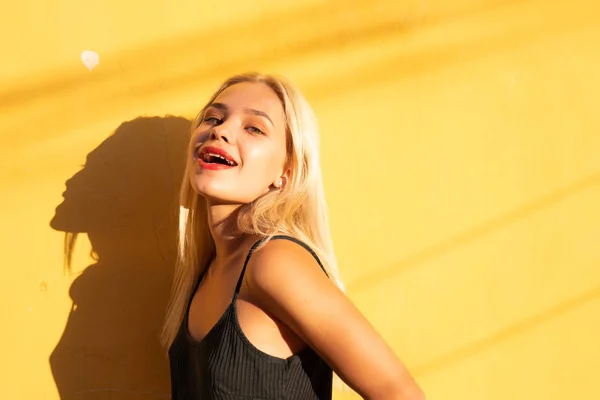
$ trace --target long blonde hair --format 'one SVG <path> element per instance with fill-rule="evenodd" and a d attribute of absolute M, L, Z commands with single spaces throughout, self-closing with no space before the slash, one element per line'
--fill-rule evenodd
<path fill-rule="evenodd" d="M 197 116 L 191 129 L 195 129 L 202 120 L 206 109 L 223 90 L 240 82 L 258 82 L 269 86 L 278 96 L 283 106 L 286 123 L 287 147 L 286 162 L 292 173 L 287 185 L 280 191 L 273 191 L 239 208 L 237 227 L 241 233 L 252 234 L 267 238 L 263 245 L 274 235 L 283 234 L 293 236 L 311 246 L 321 260 L 329 277 L 340 289 L 344 289 L 338 271 L 331 239 L 319 160 L 319 136 L 317 123 L 312 110 L 305 98 L 291 83 L 279 77 L 254 73 L 248 73 L 230 77 L 220 86 Z M 168 308 L 162 335 L 163 343 L 168 348 L 176 336 L 189 302 L 194 283 L 215 255 L 215 245 L 209 230 L 206 201 L 192 189 L 189 174 L 192 163 L 188 152 L 188 159 L 180 194 L 179 235 L 179 255 L 176 267 L 171 299 Z"/>

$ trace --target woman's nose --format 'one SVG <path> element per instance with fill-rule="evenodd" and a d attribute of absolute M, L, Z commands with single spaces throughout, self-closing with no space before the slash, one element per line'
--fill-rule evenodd
<path fill-rule="evenodd" d="M 233 136 L 230 129 L 226 127 L 224 127 L 222 123 L 221 125 L 213 127 L 213 128 L 210 133 L 210 138 L 214 140 L 222 140 L 226 142 L 227 143 L 231 143 Z"/>

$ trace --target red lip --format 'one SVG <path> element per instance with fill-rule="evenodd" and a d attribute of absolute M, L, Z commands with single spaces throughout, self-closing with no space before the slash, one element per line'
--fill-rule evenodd
<path fill-rule="evenodd" d="M 212 170 L 218 170 L 234 168 L 233 166 L 226 165 L 222 164 L 208 163 L 204 162 L 202 159 L 198 159 L 198 163 L 203 169 Z"/>
<path fill-rule="evenodd" d="M 228 153 L 224 150 L 220 148 L 211 146 L 206 146 L 199 151 L 198 162 L 201 167 L 205 169 L 212 170 L 219 170 L 232 168 L 238 165 L 233 157 Z M 233 166 L 222 164 L 212 163 L 208 163 L 202 160 L 202 156 L 207 153 L 210 153 L 218 155 L 235 164 Z"/>

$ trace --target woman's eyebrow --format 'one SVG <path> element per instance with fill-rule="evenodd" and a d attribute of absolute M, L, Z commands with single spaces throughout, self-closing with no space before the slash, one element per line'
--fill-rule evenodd
<path fill-rule="evenodd" d="M 220 109 L 218 110 L 228 111 L 228 108 L 225 104 L 221 103 L 211 103 L 207 108 L 207 109 L 212 107 L 213 108 Z"/>
<path fill-rule="evenodd" d="M 274 126 L 274 124 L 273 122 L 267 113 L 259 110 L 248 108 L 247 108 L 243 110 L 245 111 L 243 112 L 250 113 L 256 115 L 261 116 L 265 118 Z"/>
<path fill-rule="evenodd" d="M 246 113 L 253 114 L 259 116 L 261 116 L 265 118 L 274 126 L 274 124 L 272 120 L 266 112 L 255 109 L 249 108 L 245 108 L 244 111 Z M 227 112 L 229 109 L 226 104 L 222 103 L 212 103 L 208 108 L 212 107 L 221 110 L 225 112 Z"/>

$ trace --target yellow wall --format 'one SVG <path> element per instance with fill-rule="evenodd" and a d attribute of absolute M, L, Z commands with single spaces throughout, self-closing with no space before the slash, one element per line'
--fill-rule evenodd
<path fill-rule="evenodd" d="M 411 368 L 431 399 L 479 400 L 600 398 L 597 380 L 600 369 L 600 115 L 600 8 L 596 0 L 547 1 L 441 0 L 338 1 L 230 1 L 205 3 L 190 0 L 160 1 L 46 2 L 24 0 L 6 3 L 0 28 L 2 61 L 0 65 L 0 167 L 2 182 L 0 209 L 3 277 L 0 281 L 0 302 L 2 311 L 0 385 L 5 399 L 165 399 L 168 393 L 168 369 L 155 339 L 167 297 L 173 257 L 174 221 L 169 217 L 181 172 L 186 120 L 165 115 L 192 117 L 218 83 L 229 74 L 247 70 L 273 71 L 289 75 L 303 88 L 318 115 L 322 129 L 322 158 L 334 240 L 350 295 Z M 65 232 L 77 232 L 71 274 L 63 269 Z M 78 58 L 87 48 L 100 54 L 100 64 L 90 73 Z M 351 394 L 337 394 L 337 399 L 356 398 Z"/>

